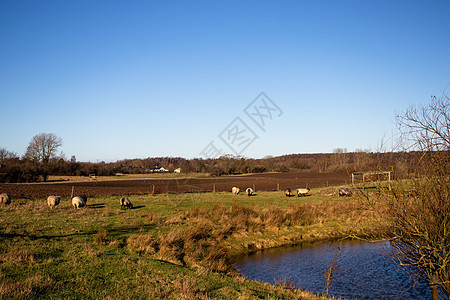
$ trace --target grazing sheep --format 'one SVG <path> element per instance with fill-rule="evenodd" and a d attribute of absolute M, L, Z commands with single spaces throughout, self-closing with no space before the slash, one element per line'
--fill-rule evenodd
<path fill-rule="evenodd" d="M 252 196 L 253 192 L 253 189 L 251 188 L 247 188 L 246 191 L 245 191 L 248 196 Z"/>
<path fill-rule="evenodd" d="M 84 194 L 82 195 L 78 195 L 79 198 L 80 196 L 81 200 L 82 198 L 85 204 L 86 207 L 87 205 L 87 201 L 88 199 L 86 195 Z"/>
<path fill-rule="evenodd" d="M 238 195 L 240 191 L 241 190 L 237 187 L 233 187 L 232 190 L 232 194 L 234 195 Z"/>
<path fill-rule="evenodd" d="M 133 208 L 133 204 L 131 203 L 130 199 L 126 197 L 122 197 L 120 200 L 121 209 L 124 208 L 132 209 Z"/>
<path fill-rule="evenodd" d="M 351 192 L 349 188 L 344 187 L 340 187 L 338 191 L 339 195 L 339 197 L 343 196 L 347 196 L 347 197 L 351 196 Z"/>
<path fill-rule="evenodd" d="M 306 196 L 309 193 L 310 189 L 308 188 L 299 188 L 296 190 L 298 197 L 302 196 Z"/>
<path fill-rule="evenodd" d="M 10 195 L 6 193 L 2 193 L 1 195 L 0 193 L 0 203 L 5 204 L 9 204 L 11 203 L 11 199 Z"/>
<path fill-rule="evenodd" d="M 60 196 L 49 196 L 47 199 L 48 206 L 52 209 L 56 206 L 59 205 L 60 201 Z"/>
<path fill-rule="evenodd" d="M 84 207 L 86 205 L 84 201 L 84 199 L 79 196 L 75 196 L 77 197 L 73 197 L 72 202 L 73 207 L 77 209 L 81 207 Z"/>
<path fill-rule="evenodd" d="M 287 188 L 285 191 L 285 196 L 289 197 L 292 196 L 292 192 L 290 188 Z"/>

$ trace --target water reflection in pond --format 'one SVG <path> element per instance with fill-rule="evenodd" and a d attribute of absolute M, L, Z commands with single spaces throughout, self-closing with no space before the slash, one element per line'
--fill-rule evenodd
<path fill-rule="evenodd" d="M 340 297 L 348 299 L 431 299 L 431 292 L 425 281 L 413 287 L 413 282 L 409 280 L 409 276 L 398 269 L 390 259 L 382 254 L 386 245 L 352 241 L 343 243 L 342 249 L 337 260 L 339 271 L 334 273 L 335 281 L 331 282 L 329 294 L 335 297 Z M 325 280 L 322 276 L 337 253 L 338 244 L 327 243 L 292 248 L 270 249 L 241 257 L 236 261 L 235 268 L 241 272 L 245 277 L 255 280 L 272 283 L 281 282 L 288 280 L 295 285 L 303 289 L 311 291 L 317 294 L 322 294 L 325 290 Z"/>

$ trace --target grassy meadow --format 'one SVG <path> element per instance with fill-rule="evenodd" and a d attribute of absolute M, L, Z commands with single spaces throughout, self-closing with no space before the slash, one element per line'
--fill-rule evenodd
<path fill-rule="evenodd" d="M 375 212 L 364 210 L 356 197 L 337 197 L 337 187 L 311 189 L 311 197 L 285 197 L 282 192 L 257 192 L 255 196 L 235 195 L 228 193 L 196 193 L 130 196 L 134 209 L 121 211 L 118 197 L 101 197 L 88 199 L 88 207 L 76 210 L 72 207 L 69 199 L 62 199 L 61 204 L 51 211 L 45 199 L 29 200 L 15 198 L 10 206 L 0 206 L 0 298 L 6 298 L 129 299 L 316 299 L 323 298 L 294 288 L 286 281 L 275 286 L 245 279 L 232 268 L 233 256 L 265 248 L 329 239 L 368 234 L 377 230 L 378 222 Z"/>

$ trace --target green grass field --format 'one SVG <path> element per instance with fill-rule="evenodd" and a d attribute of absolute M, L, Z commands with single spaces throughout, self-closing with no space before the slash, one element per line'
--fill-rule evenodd
<path fill-rule="evenodd" d="M 130 196 L 134 206 L 133 210 L 120 210 L 119 197 L 102 197 L 88 199 L 88 207 L 77 210 L 72 207 L 69 199 L 62 199 L 61 204 L 52 210 L 47 207 L 46 200 L 14 200 L 11 205 L 0 207 L 0 298 L 133 299 L 319 299 L 320 297 L 290 287 L 288 283 L 273 286 L 245 279 L 232 268 L 233 256 L 259 249 L 364 234 L 376 231 L 376 219 L 373 213 L 362 209 L 359 201 L 353 198 L 338 198 L 332 188 L 312 189 L 312 196 L 302 197 L 285 197 L 282 192 L 259 192 L 251 197 L 242 194 L 234 196 L 229 193 L 209 193 Z"/>

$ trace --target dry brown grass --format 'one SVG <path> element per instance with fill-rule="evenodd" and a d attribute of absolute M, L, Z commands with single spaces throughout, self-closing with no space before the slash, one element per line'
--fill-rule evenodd
<path fill-rule="evenodd" d="M 298 205 L 292 205 L 286 208 L 275 206 L 269 206 L 264 208 L 258 207 L 248 207 L 235 204 L 228 208 L 218 205 L 207 211 L 203 208 L 193 208 L 186 214 L 186 218 L 192 222 L 204 223 L 207 221 L 215 225 L 214 232 L 222 232 L 222 235 L 226 236 L 239 231 L 246 232 L 263 232 L 266 230 L 280 229 L 284 227 L 297 226 L 304 226 L 323 223 L 330 220 L 346 222 L 350 220 L 357 223 L 367 218 L 373 217 L 373 211 L 366 210 L 361 208 L 361 204 L 359 200 L 355 199 L 339 202 L 327 202 L 309 203 Z"/>
<path fill-rule="evenodd" d="M 151 235 L 136 235 L 129 237 L 127 240 L 127 244 L 130 250 L 134 251 L 138 253 L 156 254 L 159 250 L 159 240 L 153 236 Z"/>
<path fill-rule="evenodd" d="M 11 263 L 25 263 L 30 264 L 35 262 L 35 256 L 29 249 L 25 248 L 13 248 L 8 251 L 8 252 L 0 254 L 0 262 L 4 263 L 8 262 Z"/>
<path fill-rule="evenodd" d="M 99 230 L 95 236 L 95 240 L 94 238 L 96 244 L 105 244 L 106 242 L 107 233 L 105 229 L 101 229 L 103 230 Z"/>
<path fill-rule="evenodd" d="M 163 225 L 166 221 L 165 219 L 161 217 L 157 214 L 153 212 L 150 212 L 147 217 L 147 221 L 152 224 L 154 224 L 158 226 L 161 225 Z"/>
<path fill-rule="evenodd" d="M 290 279 L 286 279 L 287 278 L 283 279 L 276 279 L 275 282 L 275 286 L 277 286 L 281 287 L 285 289 L 298 289 L 299 287 L 294 284 Z"/>
<path fill-rule="evenodd" d="M 175 281 L 173 285 L 173 288 L 179 292 L 179 295 L 181 299 L 191 300 L 194 299 L 209 299 L 209 297 L 207 296 L 205 291 L 200 289 L 198 286 L 198 283 L 193 279 L 188 277 L 186 278 L 181 278 Z"/>
<path fill-rule="evenodd" d="M 23 282 L 16 282 L 7 277 L 0 273 L 0 299 L 13 298 L 24 298 L 37 297 L 41 294 L 46 290 L 51 288 L 55 288 L 55 281 L 51 277 L 38 273 L 28 278 Z"/>
<path fill-rule="evenodd" d="M 159 247 L 159 251 L 157 254 L 157 258 L 161 260 L 169 262 L 180 265 L 185 265 L 184 257 L 185 255 L 184 247 L 185 241 L 183 235 L 181 231 L 176 231 L 166 234 L 159 234 L 159 240 L 160 244 Z"/>

